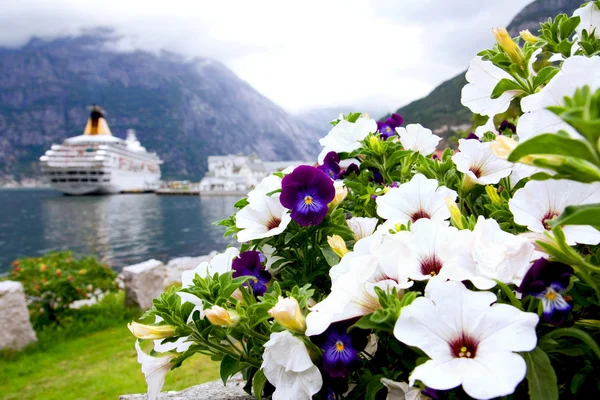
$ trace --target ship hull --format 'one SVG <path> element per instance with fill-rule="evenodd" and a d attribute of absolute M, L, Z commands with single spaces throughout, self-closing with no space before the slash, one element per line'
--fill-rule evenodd
<path fill-rule="evenodd" d="M 126 192 L 144 192 L 149 191 L 157 187 L 160 181 L 160 175 L 150 173 L 126 171 L 119 170 L 107 171 L 102 175 L 102 178 L 90 178 L 95 171 L 90 171 L 80 170 L 78 175 L 66 175 L 69 177 L 62 177 L 59 171 L 54 170 L 54 174 L 48 176 L 49 182 L 52 188 L 65 194 L 70 195 L 105 194 L 114 194 Z"/>

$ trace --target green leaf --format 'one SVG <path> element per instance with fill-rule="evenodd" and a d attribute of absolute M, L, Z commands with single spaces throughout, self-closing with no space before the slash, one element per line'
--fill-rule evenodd
<path fill-rule="evenodd" d="M 569 225 L 590 225 L 600 230 L 600 204 L 585 204 L 587 205 L 568 206 L 559 217 L 550 221 L 551 227 Z"/>
<path fill-rule="evenodd" d="M 559 396 L 556 374 L 551 364 L 548 356 L 540 348 L 536 347 L 533 351 L 526 353 L 520 353 L 526 361 L 527 367 L 527 373 L 526 377 L 528 382 L 530 400 L 558 400 Z"/>
<path fill-rule="evenodd" d="M 494 88 L 490 98 L 494 99 L 498 98 L 507 91 L 514 90 L 523 91 L 522 87 L 516 82 L 510 79 L 502 78 Z"/>
<path fill-rule="evenodd" d="M 369 382 L 367 386 L 365 396 L 365 400 L 375 400 L 377 394 L 384 386 L 381 382 L 381 378 L 383 378 L 383 375 L 374 375 Z"/>
<path fill-rule="evenodd" d="M 253 383 L 252 386 L 255 398 L 258 400 L 261 400 L 262 398 L 263 389 L 267 381 L 267 380 L 262 370 L 260 370 L 254 375 L 253 379 Z"/>
<path fill-rule="evenodd" d="M 224 355 L 224 356 L 221 362 L 220 369 L 220 376 L 225 386 L 228 378 L 236 373 L 240 370 L 239 361 L 228 355 Z"/>
<path fill-rule="evenodd" d="M 582 141 L 554 134 L 542 134 L 527 140 L 519 144 L 511 153 L 507 160 L 511 162 L 516 162 L 529 155 L 559 155 L 583 159 L 597 165 L 598 161 L 593 151 L 587 143 Z"/>
<path fill-rule="evenodd" d="M 247 198 L 243 198 L 239 200 L 234 204 L 234 207 L 239 209 L 243 208 L 249 204 L 248 200 Z"/>
<path fill-rule="evenodd" d="M 340 261 L 340 257 L 330 248 L 326 247 L 324 247 L 320 249 L 327 262 L 329 266 L 334 267 L 332 266 L 338 265 Z"/>
<path fill-rule="evenodd" d="M 600 359 L 600 348 L 592 336 L 587 333 L 576 328 L 559 328 L 561 329 L 556 329 L 547 334 L 546 337 L 553 338 L 564 337 L 564 336 L 576 338 L 583 342 L 591 349 L 598 359 Z"/>
<path fill-rule="evenodd" d="M 542 68 L 535 77 L 534 79 L 534 83 L 536 87 L 539 86 L 544 85 L 552 79 L 560 70 L 560 68 L 555 67 L 551 66 L 547 66 L 547 67 Z"/>

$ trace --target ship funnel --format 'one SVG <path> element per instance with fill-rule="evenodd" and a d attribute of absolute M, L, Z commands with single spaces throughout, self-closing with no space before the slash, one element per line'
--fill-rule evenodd
<path fill-rule="evenodd" d="M 107 135 L 112 136 L 110 129 L 104 117 L 105 111 L 99 106 L 94 104 L 90 108 L 90 117 L 88 121 L 84 131 L 84 135 Z"/>

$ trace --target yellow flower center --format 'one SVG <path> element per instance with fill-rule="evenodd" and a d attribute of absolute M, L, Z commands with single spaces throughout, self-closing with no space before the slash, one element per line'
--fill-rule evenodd
<path fill-rule="evenodd" d="M 458 354 L 459 358 L 471 358 L 472 356 L 472 354 L 465 345 L 460 348 L 460 353 Z"/>
<path fill-rule="evenodd" d="M 258 279 L 256 278 L 253 279 L 254 283 L 258 283 Z"/>
<path fill-rule="evenodd" d="M 548 289 L 548 290 L 544 296 L 549 300 L 552 301 L 556 299 L 557 295 L 557 294 L 554 290 L 550 289 Z"/>
<path fill-rule="evenodd" d="M 305 204 L 307 205 L 311 205 L 313 202 L 313 198 L 310 196 L 306 196 L 304 199 Z"/>
<path fill-rule="evenodd" d="M 343 351 L 345 347 L 343 342 L 339 341 L 337 341 L 335 345 L 337 351 L 339 352 Z"/>

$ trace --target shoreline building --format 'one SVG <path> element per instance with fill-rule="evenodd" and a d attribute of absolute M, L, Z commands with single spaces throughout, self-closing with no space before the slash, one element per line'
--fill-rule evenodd
<path fill-rule="evenodd" d="M 265 177 L 275 172 L 280 171 L 290 166 L 296 166 L 304 164 L 312 165 L 312 162 L 298 161 L 264 161 L 254 155 L 226 155 L 222 156 L 208 156 L 208 171 L 202 179 L 199 187 L 201 194 L 245 194 L 259 183 Z"/>

